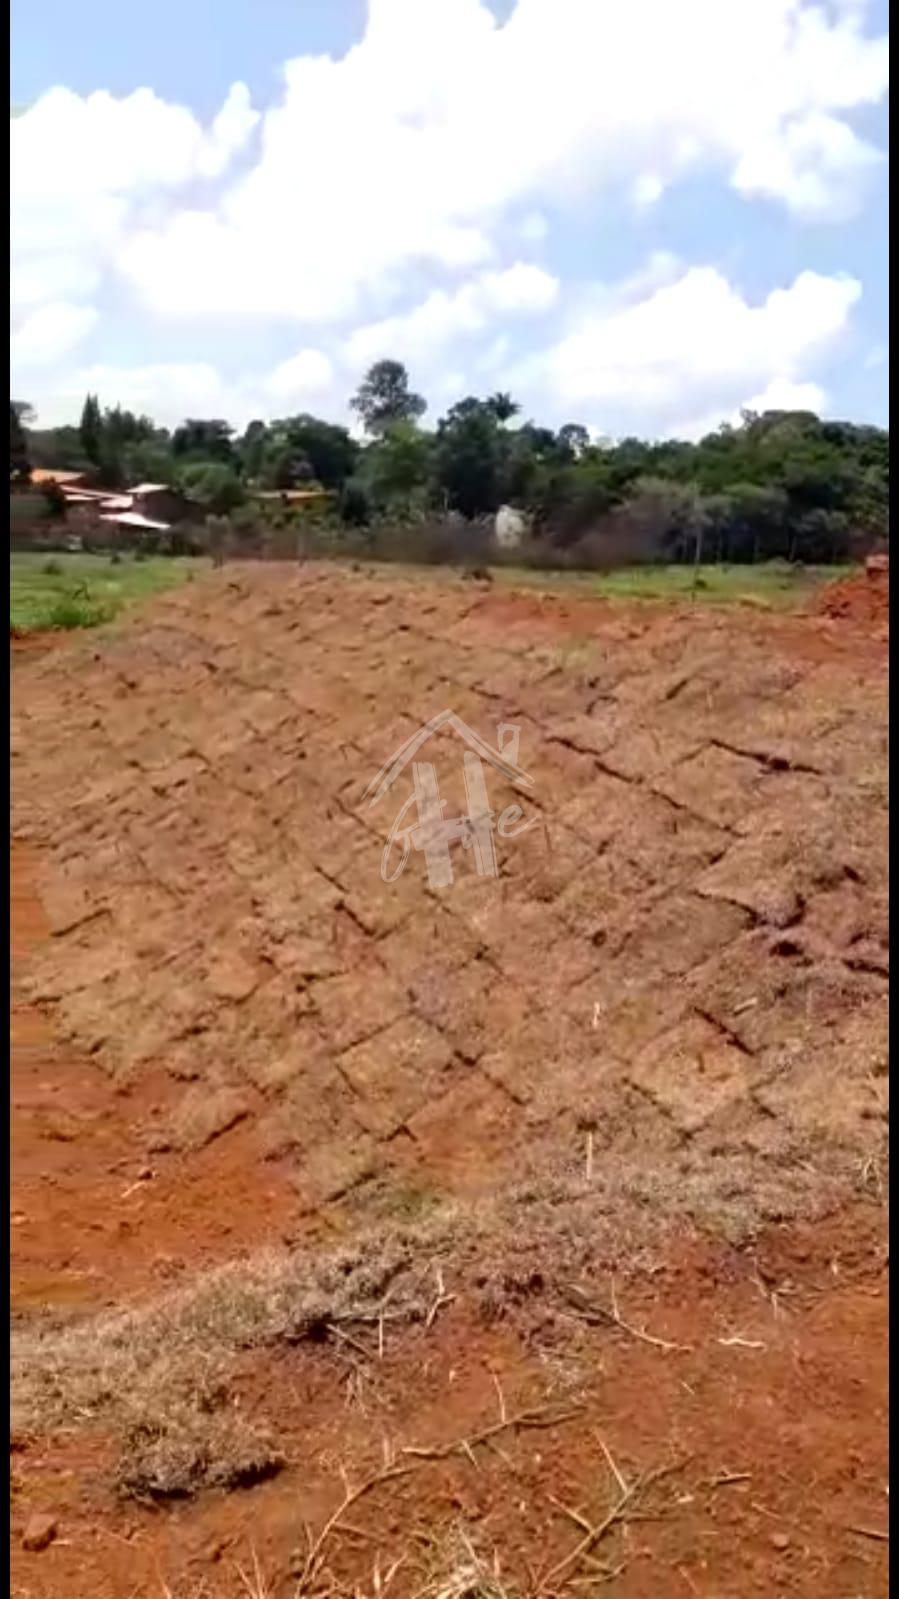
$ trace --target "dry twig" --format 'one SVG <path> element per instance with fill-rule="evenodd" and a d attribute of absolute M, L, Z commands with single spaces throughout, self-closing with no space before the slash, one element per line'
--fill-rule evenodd
<path fill-rule="evenodd" d="M 269 1589 L 261 1570 L 255 1546 L 251 1546 L 251 1550 L 253 1566 L 252 1577 L 248 1576 L 243 1567 L 235 1562 L 235 1567 L 243 1589 L 249 1599 L 269 1599 Z"/>
<path fill-rule="evenodd" d="M 639 1494 L 664 1476 L 678 1469 L 685 1463 L 681 1460 L 640 1475 L 622 1491 L 605 1516 L 595 1525 L 588 1524 L 583 1536 L 575 1546 L 542 1576 L 537 1586 L 536 1599 L 556 1591 L 560 1579 L 567 1584 L 571 1583 L 573 1571 L 591 1555 L 594 1548 L 614 1525 L 626 1518 L 627 1511 Z M 583 1525 L 587 1519 L 563 1506 L 570 1518 Z M 616 1481 L 624 1480 L 608 1456 Z"/>
<path fill-rule="evenodd" d="M 442 1270 L 439 1265 L 435 1265 L 435 1275 L 437 1287 L 437 1293 L 427 1313 L 425 1324 L 426 1328 L 430 1328 L 441 1308 L 455 1301 L 455 1294 L 446 1294 Z"/>
<path fill-rule="evenodd" d="M 298 1583 L 295 1593 L 295 1599 L 310 1593 L 312 1584 L 316 1582 L 323 1569 L 326 1545 L 331 1537 L 341 1526 L 346 1511 L 376 1487 L 388 1481 L 407 1475 L 412 1467 L 391 1462 L 368 1478 L 356 1488 L 351 1490 L 345 1482 L 344 1499 L 323 1525 L 318 1534 L 313 1538 L 307 1525 L 305 1529 L 308 1547 L 304 1564 L 298 1575 Z"/>
<path fill-rule="evenodd" d="M 476 1466 L 474 1447 L 491 1442 L 500 1432 L 515 1428 L 532 1429 L 554 1426 L 580 1413 L 582 1406 L 561 1411 L 551 1406 L 538 1407 L 507 1415 L 501 1388 L 497 1384 L 501 1413 L 500 1419 L 476 1434 L 436 1446 L 403 1446 L 396 1454 L 384 1440 L 384 1465 L 353 1490 L 344 1480 L 344 1497 L 314 1538 L 306 1525 L 307 1551 L 298 1578 L 294 1599 L 301 1599 L 311 1594 L 323 1571 L 327 1544 L 333 1535 L 351 1530 L 345 1519 L 348 1510 L 368 1493 L 387 1482 L 408 1475 L 414 1468 L 414 1461 L 446 1459 L 454 1454 L 463 1454 Z M 355 1534 L 360 1536 L 360 1529 L 352 1528 Z M 380 1591 L 384 1592 L 385 1578 Z"/>
<path fill-rule="evenodd" d="M 443 1459 L 457 1453 L 463 1453 L 473 1461 L 473 1451 L 476 1446 L 490 1442 L 495 1436 L 508 1429 L 534 1429 L 554 1426 L 581 1413 L 582 1407 L 578 1406 L 561 1411 L 550 1406 L 526 1410 L 504 1417 L 476 1434 L 458 1439 L 444 1445 L 430 1446 L 405 1446 L 399 1451 L 402 1455 L 417 1459 Z"/>
<path fill-rule="evenodd" d="M 639 1341 L 667 1351 L 689 1352 L 692 1347 L 660 1338 L 633 1326 L 621 1317 L 618 1308 L 613 1279 L 610 1283 L 611 1308 L 606 1308 L 591 1301 L 583 1290 L 576 1285 L 570 1285 L 567 1291 L 578 1317 L 591 1325 L 613 1324 Z"/>

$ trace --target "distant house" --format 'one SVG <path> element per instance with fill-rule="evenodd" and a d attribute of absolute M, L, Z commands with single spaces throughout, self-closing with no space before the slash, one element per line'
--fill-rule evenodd
<path fill-rule="evenodd" d="M 265 491 L 255 491 L 253 497 L 259 500 L 270 502 L 278 501 L 286 505 L 308 503 L 316 503 L 323 504 L 333 496 L 331 491 L 321 488 L 307 488 Z"/>
<path fill-rule="evenodd" d="M 169 485 L 145 482 L 123 491 L 96 486 L 89 473 L 51 468 L 35 468 L 28 489 L 10 494 L 12 535 L 27 542 L 44 540 L 51 535 L 54 522 L 58 531 L 62 525 L 78 542 L 117 543 L 120 537 L 144 533 L 166 533 L 175 523 L 202 520 L 202 511 Z M 46 491 L 53 487 L 62 498 L 58 508 L 65 515 L 47 520 Z"/>
<path fill-rule="evenodd" d="M 118 511 L 101 513 L 100 520 L 106 523 L 113 523 L 120 527 L 137 529 L 143 531 L 169 531 L 170 523 L 150 519 L 140 513 L 128 509 Z"/>
<path fill-rule="evenodd" d="M 42 488 L 55 485 L 62 489 L 74 489 L 76 485 L 84 484 L 86 472 L 59 469 L 33 468 L 31 472 L 31 485 L 38 488 Z"/>
<path fill-rule="evenodd" d="M 86 488 L 79 480 L 70 484 L 60 484 L 65 500 L 68 518 L 86 530 L 94 519 L 107 524 L 116 524 L 124 529 L 160 532 L 168 531 L 174 523 L 188 519 L 195 511 L 185 497 L 167 485 L 144 482 L 122 492 Z"/>
<path fill-rule="evenodd" d="M 128 490 L 131 500 L 130 510 L 152 522 L 160 522 L 170 525 L 177 522 L 198 517 L 197 508 L 180 492 L 168 485 L 148 482 L 137 485 Z"/>

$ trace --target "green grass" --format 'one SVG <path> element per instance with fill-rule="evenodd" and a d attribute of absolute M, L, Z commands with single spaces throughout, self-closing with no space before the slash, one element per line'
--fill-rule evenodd
<path fill-rule="evenodd" d="M 113 619 L 126 606 L 181 583 L 208 565 L 204 559 L 153 557 L 138 562 L 128 553 L 116 564 L 107 556 L 21 552 L 10 556 L 10 626 L 21 633 L 91 627 Z"/>
<path fill-rule="evenodd" d="M 804 603 L 817 586 L 844 578 L 857 568 L 844 565 L 791 568 L 787 563 L 775 562 L 753 565 L 700 565 L 695 593 L 697 603 L 710 604 L 749 602 L 768 608 L 789 608 Z M 622 568 L 606 573 L 540 571 L 526 568 L 492 567 L 494 581 L 512 587 L 524 587 L 629 600 L 689 600 L 694 592 L 694 570 L 690 565 L 648 566 Z"/>
<path fill-rule="evenodd" d="M 128 553 L 116 564 L 107 556 L 26 552 L 13 554 L 10 559 L 10 624 L 20 632 L 91 627 L 112 619 L 125 607 L 207 569 L 209 562 L 201 558 L 152 557 L 138 562 Z M 603 573 L 542 570 L 502 564 L 490 568 L 494 583 L 508 587 L 632 600 L 663 601 L 690 600 L 695 575 L 691 566 L 639 566 Z M 817 586 L 843 578 L 856 569 L 846 566 L 792 568 L 782 561 L 754 565 L 700 566 L 696 600 L 702 604 L 753 603 L 763 607 L 786 609 L 803 604 Z M 367 568 L 419 578 L 458 577 L 458 569 L 365 562 Z"/>
<path fill-rule="evenodd" d="M 604 572 L 516 566 L 511 560 L 490 563 L 489 572 L 494 585 L 508 589 L 524 589 L 577 597 L 601 597 L 626 601 L 691 602 L 695 574 L 691 565 L 641 565 Z M 788 609 L 804 606 L 817 588 L 862 571 L 862 566 L 845 564 L 793 567 L 783 560 L 750 565 L 700 565 L 695 600 L 704 605 L 750 604 L 769 609 Z M 358 559 L 359 566 L 371 576 L 377 575 L 389 582 L 399 578 L 406 581 L 457 582 L 463 569 L 455 566 L 379 560 L 367 555 Z"/>

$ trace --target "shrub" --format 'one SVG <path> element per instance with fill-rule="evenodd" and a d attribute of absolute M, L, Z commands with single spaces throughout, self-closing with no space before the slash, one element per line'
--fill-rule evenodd
<path fill-rule="evenodd" d="M 98 626 L 111 619 L 113 612 L 109 607 L 92 600 L 86 595 L 73 593 L 60 595 L 47 614 L 47 627 L 52 630 L 71 630 Z"/>

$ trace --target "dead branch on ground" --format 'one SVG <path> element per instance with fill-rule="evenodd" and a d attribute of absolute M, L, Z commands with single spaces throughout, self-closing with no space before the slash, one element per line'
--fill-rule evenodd
<path fill-rule="evenodd" d="M 308 1525 L 304 1525 L 308 1546 L 305 1561 L 299 1573 L 295 1599 L 310 1593 L 313 1585 L 322 1573 L 327 1543 L 334 1533 L 344 1529 L 340 1526 L 347 1511 L 375 1488 L 391 1480 L 408 1475 L 412 1467 L 391 1461 L 364 1481 L 354 1489 L 350 1489 L 348 1483 L 344 1481 L 344 1498 L 328 1518 L 314 1539 Z"/>
<path fill-rule="evenodd" d="M 455 1294 L 446 1292 L 442 1271 L 439 1265 L 435 1265 L 435 1274 L 437 1289 L 437 1293 L 426 1315 L 425 1325 L 428 1330 L 432 1325 L 441 1308 L 453 1302 L 457 1298 Z"/>
<path fill-rule="evenodd" d="M 581 1413 L 583 1407 L 578 1406 L 562 1410 L 552 1406 L 545 1406 L 521 1411 L 515 1414 L 502 1416 L 498 1421 L 475 1434 L 456 1439 L 444 1445 L 428 1446 L 404 1446 L 399 1453 L 410 1458 L 428 1460 L 444 1459 L 460 1453 L 473 1460 L 473 1449 L 481 1444 L 488 1443 L 503 1431 L 515 1429 L 537 1429 L 555 1426 Z"/>
<path fill-rule="evenodd" d="M 323 1573 L 327 1545 L 332 1536 L 349 1530 L 345 1518 L 348 1510 L 371 1491 L 390 1481 L 409 1475 L 415 1469 L 415 1463 L 446 1459 L 459 1453 L 476 1466 L 474 1450 L 478 1445 L 490 1443 L 505 1430 L 549 1428 L 581 1414 L 581 1406 L 561 1410 L 550 1405 L 526 1409 L 511 1415 L 507 1414 L 502 1390 L 497 1388 L 501 1414 L 499 1420 L 475 1434 L 456 1439 L 444 1445 L 424 1446 L 406 1445 L 392 1452 L 385 1442 L 385 1464 L 352 1490 L 344 1478 L 344 1497 L 314 1537 L 308 1526 L 304 1524 L 308 1550 L 299 1572 L 291 1573 L 298 1578 L 294 1599 L 302 1599 L 310 1594 Z"/>
<path fill-rule="evenodd" d="M 535 1599 L 549 1599 L 550 1595 L 559 1591 L 559 1582 L 566 1586 L 575 1580 L 575 1573 L 581 1565 L 595 1563 L 593 1552 L 597 1545 L 616 1524 L 637 1517 L 636 1501 L 651 1486 L 665 1476 L 682 1468 L 686 1461 L 682 1459 L 641 1474 L 630 1483 L 626 1481 L 602 1439 L 598 1439 L 618 1491 L 618 1497 L 600 1521 L 593 1524 L 580 1512 L 555 1499 L 550 1501 L 582 1530 L 583 1535 L 570 1551 L 545 1572 L 536 1585 Z M 609 1581 L 619 1574 L 624 1567 L 603 1567 L 594 1580 Z"/>
<path fill-rule="evenodd" d="M 614 1325 L 637 1340 L 667 1351 L 689 1352 L 693 1347 L 660 1338 L 632 1325 L 623 1319 L 619 1312 L 615 1290 L 614 1278 L 610 1282 L 610 1308 L 595 1304 L 578 1285 L 568 1285 L 566 1291 L 575 1314 L 589 1325 Z"/>

